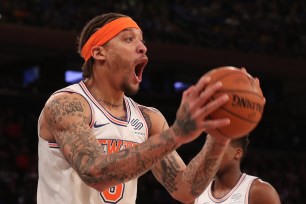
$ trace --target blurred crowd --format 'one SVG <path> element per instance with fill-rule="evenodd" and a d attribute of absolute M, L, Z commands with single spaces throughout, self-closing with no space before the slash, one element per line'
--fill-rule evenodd
<path fill-rule="evenodd" d="M 229 0 L 225 1 L 217 0 L 150 0 L 146 1 L 136 0 L 90 0 L 86 1 L 78 0 L 16 0 L 12 1 L 8 0 L 1 0 L 0 7 L 1 21 L 11 23 L 45 27 L 79 32 L 85 23 L 94 16 L 107 12 L 120 12 L 131 16 L 139 23 L 143 30 L 147 41 L 155 41 L 170 42 L 202 46 L 216 48 L 240 50 L 244 52 L 261 53 L 272 55 L 295 57 L 306 57 L 306 2 L 303 0 L 272 0 L 268 1 L 264 0 Z"/>
<path fill-rule="evenodd" d="M 25 111 L 27 105 L 23 106 L 25 104 L 20 104 L 20 108 L 16 108 L 15 106 L 7 105 L 2 105 L 0 111 L 1 111 L 0 124 L 0 159 L 1 163 L 0 172 L 0 204 L 32 204 L 36 203 L 36 192 L 38 176 L 37 173 L 37 134 L 36 130 L 37 118 L 37 114 L 31 111 Z"/>
<path fill-rule="evenodd" d="M 136 0 L 83 0 L 0 0 L 0 22 L 35 26 L 79 32 L 83 25 L 91 18 L 102 13 L 114 11 L 123 13 L 132 16 L 143 29 L 146 41 L 157 42 L 187 44 L 215 48 L 237 50 L 245 52 L 300 58 L 306 57 L 306 1 L 302 0 L 258 0 L 254 1 L 248 0 L 151 0 L 146 1 Z M 0 108 L 0 159 L 2 163 L 0 169 L 0 204 L 36 204 L 37 168 L 37 119 L 47 95 L 39 95 L 39 88 L 37 83 L 26 89 L 22 86 L 22 82 L 16 84 L 16 78 L 7 78 L 0 82 L 0 93 L 2 104 Z M 274 186 L 280 195 L 283 204 L 299 204 L 306 203 L 302 192 L 306 192 L 306 156 L 304 148 L 306 144 L 305 133 L 305 119 L 300 118 L 302 114 L 288 115 L 286 107 L 272 102 L 267 108 L 274 115 L 264 116 L 260 125 L 252 134 L 250 148 L 243 166 L 245 172 L 256 175 L 269 182 Z M 163 188 L 153 177 L 150 172 L 139 179 L 138 203 L 176 203 Z M 179 151 L 186 163 L 194 156 L 203 143 L 202 139 L 182 147 Z M 156 105 L 152 104 L 167 116 L 174 115 L 165 105 L 158 107 L 162 103 L 155 99 Z M 135 101 L 142 103 L 141 98 L 149 98 L 143 93 Z M 27 89 L 31 89 L 32 96 L 19 95 L 23 92 L 29 93 Z M 172 119 L 167 118 L 171 124 Z"/>

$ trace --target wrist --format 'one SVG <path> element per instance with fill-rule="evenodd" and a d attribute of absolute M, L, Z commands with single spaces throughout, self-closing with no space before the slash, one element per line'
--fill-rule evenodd
<path fill-rule="evenodd" d="M 170 135 L 167 137 L 171 137 L 174 144 L 175 144 L 176 148 L 177 148 L 183 144 L 183 141 L 179 135 L 180 135 L 179 131 L 175 126 L 171 126 L 167 131 L 168 131 L 170 132 L 166 135 Z"/>
<path fill-rule="evenodd" d="M 222 151 L 223 149 L 227 148 L 227 147 L 230 143 L 231 139 L 226 137 L 214 137 L 208 134 L 207 137 L 206 142 L 208 143 L 212 143 L 214 147 Z"/>

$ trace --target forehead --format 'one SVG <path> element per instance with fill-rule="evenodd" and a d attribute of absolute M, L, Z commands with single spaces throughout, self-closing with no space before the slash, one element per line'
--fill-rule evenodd
<path fill-rule="evenodd" d="M 132 33 L 134 33 L 139 35 L 143 35 L 143 34 L 142 30 L 135 28 L 127 28 L 123 30 L 118 34 Z"/>

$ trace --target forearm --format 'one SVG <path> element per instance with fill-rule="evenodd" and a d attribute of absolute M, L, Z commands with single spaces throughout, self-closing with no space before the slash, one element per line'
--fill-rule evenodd
<path fill-rule="evenodd" d="M 222 140 L 216 141 L 212 136 L 206 136 L 208 137 L 204 146 L 200 152 L 190 161 L 186 168 L 181 174 L 176 177 L 177 186 L 181 187 L 176 191 L 174 196 L 181 200 L 188 202 L 198 197 L 205 189 L 211 180 L 215 175 L 219 166 L 226 148 L 228 145 L 230 140 L 226 139 L 221 141 Z"/>
<path fill-rule="evenodd" d="M 165 130 L 160 136 L 158 135 L 151 136 L 147 141 L 139 145 L 129 148 L 120 151 L 112 154 L 98 157 L 89 165 L 87 170 L 82 175 L 82 179 L 89 185 L 95 188 L 100 191 L 102 191 L 117 184 L 128 181 L 137 177 L 143 174 L 152 168 L 153 165 L 158 161 L 178 147 L 178 142 L 177 144 L 176 139 L 171 130 Z"/>

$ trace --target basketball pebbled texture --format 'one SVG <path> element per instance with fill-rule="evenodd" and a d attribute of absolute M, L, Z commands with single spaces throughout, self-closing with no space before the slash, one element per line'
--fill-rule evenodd
<path fill-rule="evenodd" d="M 213 69 L 206 74 L 211 77 L 210 84 L 219 81 L 223 83 L 222 89 L 217 92 L 212 96 L 212 100 L 224 93 L 229 96 L 229 101 L 221 107 L 209 115 L 209 119 L 229 118 L 231 122 L 228 126 L 214 130 L 215 131 L 209 131 L 210 134 L 219 134 L 233 139 L 241 137 L 249 133 L 257 126 L 261 119 L 264 111 L 265 100 L 261 89 L 252 76 L 244 72 L 240 69 L 233 67 L 227 66 Z"/>

